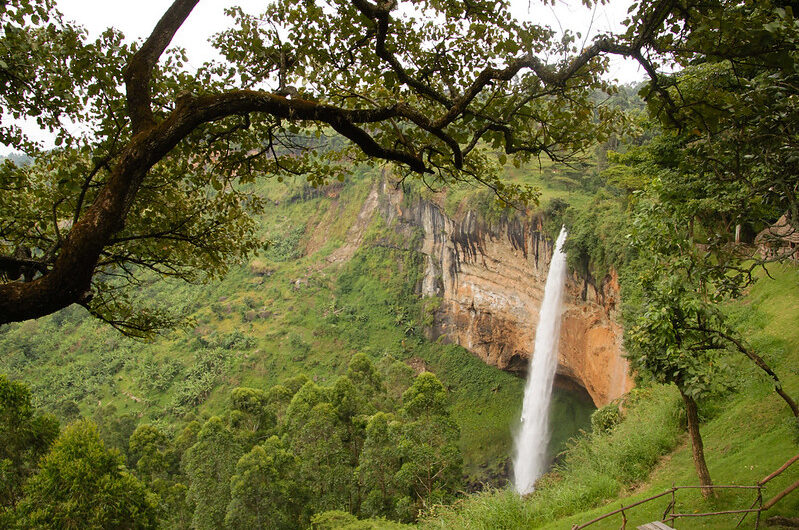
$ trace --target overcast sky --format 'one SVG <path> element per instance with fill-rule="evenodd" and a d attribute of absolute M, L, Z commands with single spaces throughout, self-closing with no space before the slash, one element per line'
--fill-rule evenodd
<path fill-rule="evenodd" d="M 170 3 L 170 0 L 57 0 L 58 6 L 67 17 L 81 23 L 94 35 L 109 26 L 117 27 L 130 39 L 140 39 L 147 36 Z M 590 38 L 600 32 L 621 32 L 621 23 L 626 17 L 631 0 L 611 0 L 608 5 L 600 5 L 593 11 L 585 8 L 580 0 L 556 0 L 555 6 L 544 6 L 540 0 L 511 0 L 514 15 L 521 20 L 529 20 L 542 25 L 548 25 L 557 30 L 562 28 L 580 32 Z M 230 20 L 222 11 L 227 7 L 239 5 L 249 12 L 256 13 L 266 4 L 265 0 L 201 0 L 172 42 L 187 49 L 191 63 L 196 65 L 213 56 L 213 50 L 207 41 L 210 36 L 228 25 Z M 623 83 L 634 82 L 643 79 L 643 73 L 634 62 L 616 58 L 612 66 L 611 77 Z"/>
<path fill-rule="evenodd" d="M 111 25 L 123 32 L 128 40 L 143 39 L 148 35 L 165 10 L 171 4 L 171 0 L 57 0 L 58 8 L 70 19 L 78 22 L 87 28 L 92 38 Z M 517 18 L 551 26 L 554 30 L 567 29 L 580 32 L 589 39 L 599 32 L 620 32 L 631 0 L 610 0 L 609 5 L 598 6 L 594 11 L 585 8 L 580 0 L 556 0 L 555 6 L 544 6 L 540 0 L 511 0 L 513 13 Z M 185 48 L 189 56 L 190 65 L 198 66 L 207 60 L 215 57 L 214 49 L 208 44 L 208 38 L 230 25 L 230 20 L 222 11 L 227 7 L 239 5 L 249 12 L 256 13 L 265 6 L 266 0 L 201 0 L 176 35 L 172 44 Z M 644 75 L 635 62 L 614 57 L 611 60 L 611 78 L 623 83 L 641 81 Z M 0 154 L 7 154 L 9 149 L 0 144 Z"/>

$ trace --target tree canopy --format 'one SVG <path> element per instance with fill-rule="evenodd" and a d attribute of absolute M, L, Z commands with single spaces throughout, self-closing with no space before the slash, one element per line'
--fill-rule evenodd
<path fill-rule="evenodd" d="M 790 242 L 799 227 L 797 192 L 799 181 L 795 101 L 798 89 L 799 55 L 796 39 L 799 28 L 789 2 L 691 2 L 672 14 L 651 41 L 651 81 L 639 92 L 647 100 L 647 115 L 640 120 L 641 131 L 631 133 L 622 153 L 608 153 L 609 168 L 603 173 L 610 195 L 598 196 L 590 207 L 572 215 L 575 227 L 567 247 L 571 264 L 592 281 L 601 280 L 610 265 L 620 271 L 626 350 L 638 378 L 676 384 L 683 397 L 696 467 L 702 486 L 711 484 L 699 431 L 698 401 L 724 392 L 731 379 L 725 377 L 731 352 L 745 355 L 768 377 L 795 417 L 799 412 L 796 403 L 786 392 L 779 377 L 725 316 L 720 304 L 741 295 L 755 279 L 754 269 L 797 255 Z M 779 219 L 783 225 L 768 244 L 785 249 L 767 253 L 755 235 Z M 666 57 L 676 66 L 672 74 L 659 71 Z"/>
<path fill-rule="evenodd" d="M 155 527 L 157 499 L 141 482 L 126 470 L 119 452 L 106 449 L 98 436 L 96 426 L 89 421 L 83 420 L 74 423 L 67 427 L 53 445 L 52 449 L 41 462 L 39 471 L 25 486 L 26 495 L 15 508 L 18 528 L 49 527 L 75 528 L 80 527 L 150 528 Z"/>
<path fill-rule="evenodd" d="M 260 245 L 248 213 L 264 206 L 245 186 L 260 176 L 303 175 L 316 185 L 342 175 L 353 162 L 396 164 L 402 178 L 412 175 L 431 185 L 466 179 L 483 182 L 505 200 L 534 201 L 535 190 L 503 182 L 488 150 L 498 150 L 519 160 L 542 156 L 565 161 L 603 136 L 615 117 L 611 109 L 595 106 L 591 94 L 612 88 L 601 78 L 609 54 L 630 55 L 649 65 L 642 54 L 660 33 L 676 2 L 664 0 L 640 6 L 626 35 L 603 35 L 581 50 L 570 33 L 558 40 L 550 29 L 511 18 L 504 0 L 398 2 L 394 0 L 274 1 L 258 17 L 230 8 L 235 25 L 213 38 L 224 59 L 188 72 L 183 51 L 168 46 L 199 0 L 174 0 L 145 42 L 130 44 L 113 28 L 91 42 L 81 26 L 64 20 L 50 0 L 12 0 L 0 12 L 0 103 L 13 118 L 31 118 L 54 135 L 57 148 L 45 151 L 12 122 L 0 125 L 0 141 L 34 158 L 29 166 L 6 163 L 0 170 L 0 270 L 0 323 L 36 318 L 77 303 L 126 332 L 141 335 L 171 320 L 153 310 L 133 309 L 127 287 L 141 281 L 145 271 L 188 279 L 217 275 Z"/>
<path fill-rule="evenodd" d="M 25 385 L 15 381 L 9 381 L 7 377 L 0 373 L 0 479 L 0 522 L 2 522 L 2 512 L 13 505 L 21 496 L 23 483 L 35 471 L 38 461 L 49 449 L 58 434 L 59 427 L 58 422 L 54 417 L 35 414 L 30 391 Z"/>

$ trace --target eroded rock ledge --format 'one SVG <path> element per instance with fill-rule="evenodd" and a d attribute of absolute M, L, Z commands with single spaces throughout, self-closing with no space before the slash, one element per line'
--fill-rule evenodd
<path fill-rule="evenodd" d="M 433 339 L 440 337 L 463 346 L 491 365 L 510 371 L 525 372 L 533 349 L 536 326 L 553 244 L 543 233 L 541 215 L 487 225 L 471 211 L 458 220 L 449 218 L 435 202 L 407 196 L 387 183 L 378 184 L 378 208 L 387 223 L 396 230 L 408 232 L 408 239 L 421 228 L 423 235 L 419 248 L 427 257 L 426 273 L 421 288 L 424 295 L 440 297 L 442 301 L 430 334 Z M 572 276 L 568 281 L 560 344 L 558 375 L 583 385 L 597 406 L 606 404 L 629 390 L 632 386 L 622 348 L 622 329 L 616 322 L 619 287 L 616 278 L 608 277 L 597 289 Z"/>

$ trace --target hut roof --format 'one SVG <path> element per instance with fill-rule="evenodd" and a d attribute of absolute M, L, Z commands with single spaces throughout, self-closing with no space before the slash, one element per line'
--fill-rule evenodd
<path fill-rule="evenodd" d="M 778 241 L 782 241 L 784 245 L 788 243 L 795 243 L 799 244 L 799 232 L 788 220 L 787 213 L 778 219 L 775 223 L 760 232 L 756 238 L 756 242 L 761 244 Z"/>

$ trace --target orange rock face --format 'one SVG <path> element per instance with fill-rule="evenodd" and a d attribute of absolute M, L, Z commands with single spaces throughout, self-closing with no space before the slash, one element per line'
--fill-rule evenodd
<path fill-rule="evenodd" d="M 490 225 L 483 223 L 471 212 L 458 221 L 446 216 L 438 206 L 427 200 L 409 200 L 385 183 L 380 191 L 379 209 L 389 225 L 400 231 L 424 230 L 421 251 L 427 255 L 427 266 L 422 288 L 423 296 L 439 296 L 442 301 L 430 333 L 432 338 L 442 337 L 465 347 L 487 363 L 503 369 L 521 373 L 526 372 L 533 349 L 539 311 L 553 244 L 541 233 L 541 216 Z M 597 406 L 604 405 L 628 391 L 632 385 L 622 347 L 622 330 L 614 318 L 619 291 L 616 279 L 610 276 L 598 289 L 584 285 L 582 281 L 573 277 L 568 282 L 561 332 L 558 373 L 584 386 Z"/>
<path fill-rule="evenodd" d="M 598 291 L 590 287 L 583 289 L 578 288 L 581 282 L 572 277 L 567 285 L 568 294 L 561 327 L 559 362 L 558 372 L 581 381 L 597 406 L 605 405 L 630 390 L 634 384 L 628 374 L 629 367 L 627 361 L 623 356 L 622 337 L 623 330 L 615 319 L 619 288 L 615 275 L 608 278 Z M 587 291 L 585 300 L 582 295 L 583 290 Z"/>

